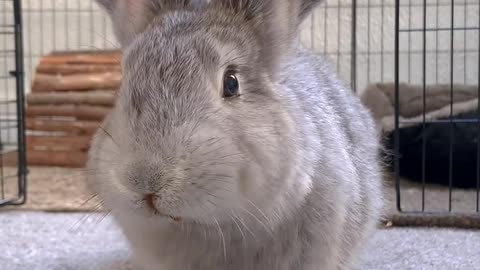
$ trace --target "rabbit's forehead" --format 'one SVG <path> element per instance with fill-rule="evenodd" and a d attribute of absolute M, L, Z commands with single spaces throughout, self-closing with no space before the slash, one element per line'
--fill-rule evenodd
<path fill-rule="evenodd" d="M 181 106 L 177 103 L 189 106 L 190 102 L 185 100 L 200 100 L 204 96 L 209 96 L 208 90 L 214 91 L 218 88 L 217 75 L 222 62 L 222 54 L 227 53 L 225 48 L 220 51 L 220 46 L 210 38 L 196 34 L 192 35 L 177 35 L 167 39 L 163 36 L 152 31 L 141 37 L 130 47 L 125 55 L 124 64 L 124 73 L 122 87 L 122 96 L 128 108 L 133 108 L 137 111 L 156 111 L 159 101 L 166 106 Z"/>
<path fill-rule="evenodd" d="M 147 68 L 159 67 L 164 69 L 170 67 L 190 69 L 204 68 L 207 73 L 217 73 L 220 68 L 235 58 L 239 65 L 244 65 L 256 58 L 255 49 L 255 39 L 245 26 L 241 26 L 220 16 L 204 12 L 202 16 L 186 12 L 171 12 L 158 17 L 151 24 L 127 49 L 125 71 L 137 70 L 142 67 Z"/>
<path fill-rule="evenodd" d="M 234 40 L 228 39 L 224 37 L 208 31 L 204 32 L 200 31 L 167 36 L 162 33 L 152 31 L 144 35 L 131 46 L 126 54 L 124 64 L 124 70 L 127 77 L 149 78 L 155 80 L 161 80 L 167 84 L 169 79 L 180 83 L 184 79 L 192 79 L 199 78 L 206 79 L 217 75 L 230 65 L 243 66 L 253 62 L 255 52 L 252 46 L 243 46 Z"/>
<path fill-rule="evenodd" d="M 178 77 L 176 74 L 182 75 L 189 72 L 192 76 L 199 75 L 200 70 L 204 72 L 212 69 L 220 63 L 218 51 L 208 43 L 194 40 L 190 37 L 181 37 L 179 36 L 168 40 L 154 37 L 148 37 L 140 40 L 139 44 L 132 48 L 126 56 L 124 63 L 126 76 L 154 76 L 160 79 L 167 79 L 171 76 Z"/>

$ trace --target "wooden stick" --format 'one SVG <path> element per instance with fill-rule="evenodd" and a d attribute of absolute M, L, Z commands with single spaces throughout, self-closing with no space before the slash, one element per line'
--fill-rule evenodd
<path fill-rule="evenodd" d="M 89 149 L 90 147 L 91 136 L 26 136 L 26 145 L 28 150 L 47 151 L 70 151 L 74 150 L 85 151 Z"/>
<path fill-rule="evenodd" d="M 32 87 L 32 92 L 39 92 L 62 91 L 82 90 L 103 89 L 117 89 L 120 84 L 122 76 L 121 72 L 105 72 L 107 73 L 85 74 L 79 74 L 60 76 L 62 75 L 54 75 L 36 74 Z"/>
<path fill-rule="evenodd" d="M 28 150 L 26 154 L 27 160 L 27 164 L 30 166 L 50 166 L 69 167 L 78 168 L 86 166 L 87 156 L 87 152 L 75 151 L 64 151 L 60 152 L 54 151 L 40 151 Z"/>
<path fill-rule="evenodd" d="M 45 56 L 41 58 L 40 64 L 53 64 L 57 65 L 62 64 L 102 64 L 119 65 L 121 58 L 121 54 L 119 51 L 103 52 L 82 52 L 60 53 L 56 53 Z"/>
<path fill-rule="evenodd" d="M 60 105 L 74 104 L 77 105 L 84 104 L 89 105 L 93 105 L 114 106 L 115 102 L 115 92 L 111 91 L 94 91 L 96 92 L 77 93 L 73 92 L 59 93 L 40 93 L 42 94 L 30 93 L 27 97 L 27 103 L 33 105 L 55 104 Z"/>
<path fill-rule="evenodd" d="M 425 213 L 419 214 L 395 213 L 388 217 L 394 227 L 414 227 L 447 228 L 466 229 L 470 230 L 473 229 L 477 230 L 480 229 L 480 215 L 473 215 L 466 213 Z"/>
<path fill-rule="evenodd" d="M 43 116 L 53 116 L 74 117 L 80 120 L 93 120 L 102 121 L 107 114 L 112 110 L 108 107 L 99 106 L 81 105 L 64 105 L 60 106 L 54 105 L 35 105 L 26 107 L 26 117 Z"/>
<path fill-rule="evenodd" d="M 61 75 L 68 75 L 80 73 L 93 73 L 114 72 L 121 72 L 121 65 L 111 65 L 102 64 L 98 65 L 88 64 L 59 64 L 41 63 L 37 66 L 36 71 L 38 73 L 50 74 Z"/>
<path fill-rule="evenodd" d="M 27 118 L 25 122 L 26 128 L 28 130 L 40 131 L 57 132 L 62 132 L 68 134 L 89 135 L 93 135 L 101 125 L 101 122 L 93 121 L 71 121 L 49 120 L 43 120 L 37 119 Z"/>
<path fill-rule="evenodd" d="M 121 51 L 117 49 L 110 49 L 96 50 L 98 49 L 91 50 L 85 49 L 87 50 L 83 50 L 77 49 L 79 50 L 56 50 L 51 52 L 50 55 L 53 56 L 65 56 L 83 54 L 103 55 L 121 54 Z"/>

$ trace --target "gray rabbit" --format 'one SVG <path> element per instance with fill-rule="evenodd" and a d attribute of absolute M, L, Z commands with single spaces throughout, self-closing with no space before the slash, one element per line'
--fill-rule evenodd
<path fill-rule="evenodd" d="M 116 105 L 93 140 L 88 165 L 90 187 L 102 200 L 122 229 L 132 249 L 135 261 L 146 270 L 320 270 L 351 269 L 357 265 L 360 252 L 373 232 L 382 213 L 383 203 L 378 135 L 370 114 L 351 91 L 342 84 L 326 61 L 302 47 L 298 37 L 300 24 L 321 0 L 97 0 L 111 16 L 115 33 L 123 48 L 123 78 Z"/>

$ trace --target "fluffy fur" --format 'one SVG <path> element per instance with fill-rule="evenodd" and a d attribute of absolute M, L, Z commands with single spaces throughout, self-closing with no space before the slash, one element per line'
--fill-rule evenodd
<path fill-rule="evenodd" d="M 301 20 L 321 1 L 259 0 L 162 1 L 158 0 L 98 0 L 109 13 L 124 50 L 123 68 L 124 75 L 116 106 L 93 141 L 88 166 L 91 187 L 109 208 L 131 244 L 136 261 L 146 270 L 210 270 L 214 269 L 245 270 L 318 270 L 351 269 L 378 220 L 382 205 L 377 135 L 370 115 L 357 98 L 338 79 L 326 61 L 303 48 L 295 35 Z M 222 78 L 227 66 L 234 66 L 238 71 L 241 96 L 229 99 L 222 98 Z M 152 212 L 144 198 L 145 194 L 154 194 L 157 213 Z"/>

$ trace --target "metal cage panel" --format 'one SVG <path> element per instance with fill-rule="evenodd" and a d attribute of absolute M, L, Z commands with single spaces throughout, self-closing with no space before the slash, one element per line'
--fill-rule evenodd
<path fill-rule="evenodd" d="M 478 102 L 480 77 L 479 69 L 480 61 L 480 2 L 476 0 L 468 0 L 404 1 L 396 0 L 395 97 L 395 179 L 397 194 L 397 207 L 401 212 L 414 214 L 431 213 L 436 214 L 467 213 L 478 213 L 480 209 L 480 107 Z M 400 83 L 416 84 L 422 88 L 422 101 L 423 110 L 420 120 L 407 121 L 400 116 L 400 101 L 404 93 L 400 89 Z M 442 117 L 431 117 L 428 113 L 427 107 L 432 98 L 430 85 L 440 85 L 448 89 L 448 104 Z M 473 107 L 458 114 L 460 106 L 456 101 L 461 89 L 474 86 L 476 92 Z M 420 180 L 416 190 L 406 188 L 399 174 L 407 164 L 416 168 Z M 416 205 L 405 205 L 406 196 L 419 199 Z M 438 178 L 444 189 L 429 182 L 433 178 Z M 405 124 L 417 126 L 416 130 L 403 128 Z M 407 140 L 410 132 L 414 132 L 416 138 Z M 415 145 L 415 149 L 407 149 L 410 144 Z"/>

